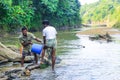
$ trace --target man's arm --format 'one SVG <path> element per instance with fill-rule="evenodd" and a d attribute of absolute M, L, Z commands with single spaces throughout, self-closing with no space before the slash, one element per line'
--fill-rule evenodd
<path fill-rule="evenodd" d="M 43 36 L 43 41 L 45 45 L 46 43 L 46 36 Z"/>
<path fill-rule="evenodd" d="M 36 38 L 34 39 L 38 42 L 42 42 L 43 41 L 38 38 Z"/>
<path fill-rule="evenodd" d="M 41 40 L 35 36 L 33 36 L 35 35 L 31 33 L 32 39 L 36 40 L 38 42 L 42 42 L 42 40 Z"/>

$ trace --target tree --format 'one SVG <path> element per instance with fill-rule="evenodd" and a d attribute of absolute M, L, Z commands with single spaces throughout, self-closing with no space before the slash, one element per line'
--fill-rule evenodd
<path fill-rule="evenodd" d="M 1 7 L 0 8 L 2 13 L 0 15 L 1 15 L 0 26 L 4 26 L 2 28 L 6 29 L 5 30 L 14 32 L 17 28 L 19 28 L 23 26 L 28 26 L 29 29 L 37 31 L 40 27 L 41 30 L 42 23 L 41 25 L 42 20 L 47 19 L 51 22 L 50 23 L 58 28 L 62 27 L 63 26 L 71 26 L 79 25 L 81 21 L 79 12 L 80 8 L 80 4 L 78 0 L 1 0 L 0 3 L 1 3 L 0 5 Z"/>

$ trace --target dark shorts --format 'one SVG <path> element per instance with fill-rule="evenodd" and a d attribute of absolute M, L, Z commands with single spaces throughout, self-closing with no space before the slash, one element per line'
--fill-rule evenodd
<path fill-rule="evenodd" d="M 31 56 L 31 52 L 29 51 L 24 51 L 23 49 L 22 56 L 22 57 L 29 56 Z"/>

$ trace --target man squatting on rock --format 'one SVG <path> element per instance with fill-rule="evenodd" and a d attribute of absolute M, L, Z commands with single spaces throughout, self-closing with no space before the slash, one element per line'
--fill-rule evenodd
<path fill-rule="evenodd" d="M 24 62 L 25 56 L 31 55 L 31 51 L 30 48 L 31 50 L 32 40 L 37 40 L 35 41 L 41 42 L 41 40 L 35 37 L 32 33 L 28 32 L 27 28 L 25 27 L 24 27 L 21 29 L 22 33 L 19 37 L 19 40 L 23 47 L 22 53 L 21 66 L 23 67 L 24 66 Z M 35 62 L 37 65 L 38 61 L 38 58 L 36 54 L 34 53 L 33 52 Z"/>

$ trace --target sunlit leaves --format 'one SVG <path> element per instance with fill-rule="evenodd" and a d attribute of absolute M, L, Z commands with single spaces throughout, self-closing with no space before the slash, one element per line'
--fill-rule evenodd
<path fill-rule="evenodd" d="M 88 5 L 83 6 L 81 10 L 81 14 L 84 21 L 85 22 L 87 23 L 89 19 L 90 20 L 93 22 L 103 22 L 103 23 L 108 21 L 109 19 L 109 24 L 113 25 L 116 21 L 119 21 L 120 17 L 119 18 L 120 11 L 120 7 L 119 9 L 120 5 L 120 0 L 100 0 L 99 2 Z"/>

